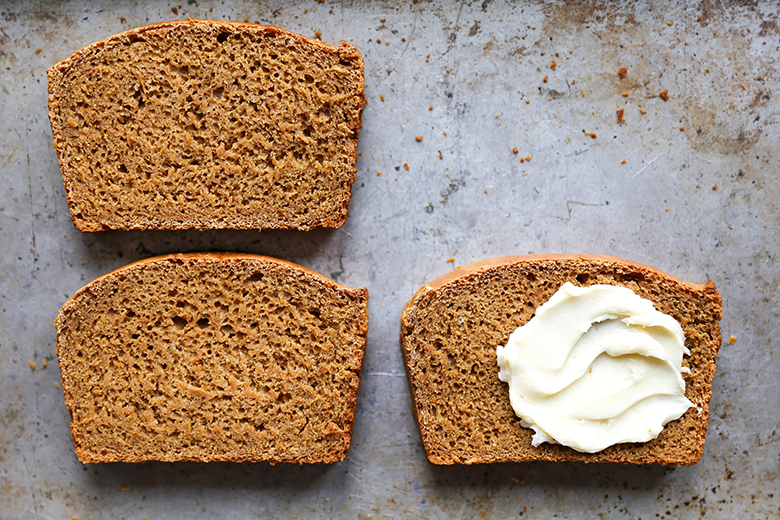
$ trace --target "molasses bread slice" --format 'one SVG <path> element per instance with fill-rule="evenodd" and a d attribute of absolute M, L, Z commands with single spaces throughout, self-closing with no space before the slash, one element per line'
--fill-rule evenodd
<path fill-rule="evenodd" d="M 76 454 L 82 462 L 199 461 L 335 462 L 344 459 L 349 449 L 368 326 L 367 289 L 349 289 L 299 265 L 259 255 L 203 253 L 157 257 L 130 264 L 89 283 L 64 304 L 56 320 L 57 352 Z"/>
<path fill-rule="evenodd" d="M 711 280 L 701 285 L 684 282 L 645 265 L 609 256 L 579 255 L 528 255 L 485 260 L 451 272 L 423 286 L 406 306 L 401 317 L 401 341 L 415 409 L 425 450 L 430 461 L 437 464 L 466 464 L 511 461 L 564 461 L 677 464 L 693 465 L 701 458 L 709 417 L 709 404 L 716 357 L 721 343 L 719 323 L 722 313 L 721 298 Z M 510 403 L 508 386 L 499 377 L 496 348 L 507 345 L 509 334 L 532 318 L 537 308 L 551 298 L 567 281 L 577 286 L 606 284 L 626 287 L 654 304 L 656 309 L 675 318 L 682 327 L 690 354 L 682 359 L 690 373 L 682 373 L 685 383 L 685 395 L 694 405 L 678 419 L 668 423 L 657 438 L 648 442 L 616 444 L 596 453 L 583 453 L 559 444 L 543 443 L 536 447 L 532 445 L 533 430 L 522 426 Z"/>
<path fill-rule="evenodd" d="M 192 19 L 150 25 L 123 32 L 85 47 L 49 69 L 49 117 L 73 223 L 82 231 L 149 229 L 308 229 L 340 227 L 346 220 L 355 174 L 356 151 L 362 111 L 365 104 L 363 60 L 357 48 L 343 41 L 336 47 L 272 26 Z"/>

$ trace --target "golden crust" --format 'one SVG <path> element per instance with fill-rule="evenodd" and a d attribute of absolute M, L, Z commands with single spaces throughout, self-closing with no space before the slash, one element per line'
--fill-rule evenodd
<path fill-rule="evenodd" d="M 549 461 L 574 460 L 588 462 L 654 463 L 688 465 L 699 462 L 706 434 L 715 361 L 721 341 L 719 322 L 722 313 L 721 298 L 712 281 L 700 284 L 685 282 L 649 266 L 611 256 L 595 255 L 552 255 L 542 254 L 493 258 L 474 263 L 446 274 L 421 287 L 405 307 L 401 317 L 401 342 L 416 415 L 427 456 L 432 463 L 441 464 L 544 460 Z M 545 444 L 535 448 L 531 446 L 531 430 L 521 427 L 510 406 L 507 386 L 498 380 L 495 347 L 505 343 L 510 332 L 530 319 L 534 310 L 548 299 L 566 280 L 580 286 L 601 283 L 626 286 L 681 322 L 691 354 L 683 362 L 692 372 L 686 378 L 686 396 L 696 405 L 681 418 L 668 424 L 659 437 L 647 443 L 617 445 L 595 454 L 584 454 L 562 446 Z"/>

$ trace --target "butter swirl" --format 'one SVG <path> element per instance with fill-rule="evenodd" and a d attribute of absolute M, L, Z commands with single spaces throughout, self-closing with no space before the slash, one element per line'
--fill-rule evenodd
<path fill-rule="evenodd" d="M 595 285 L 583 288 L 567 282 L 552 298 L 537 309 L 534 318 L 511 334 L 506 346 L 497 346 L 499 379 L 509 383 L 510 402 L 522 425 L 534 429 L 533 445 L 538 446 L 543 442 L 563 444 L 581 452 L 595 453 L 615 444 L 627 442 L 645 442 L 655 438 L 667 423 L 680 417 L 693 405 L 684 395 L 685 383 L 682 378 L 682 357 L 691 353 L 685 347 L 683 330 L 675 319 L 655 309 L 652 302 L 642 298 L 627 288 L 608 285 Z"/>

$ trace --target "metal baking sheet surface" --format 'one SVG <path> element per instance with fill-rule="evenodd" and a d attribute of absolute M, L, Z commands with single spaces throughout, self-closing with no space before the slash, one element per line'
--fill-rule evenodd
<path fill-rule="evenodd" d="M 190 1 L 184 2 L 0 2 L 0 413 L 0 517 L 12 519 L 309 518 L 777 518 L 780 495 L 779 304 L 778 60 L 780 40 L 777 3 L 756 1 L 651 2 L 475 1 Z M 723 342 L 713 386 L 710 428 L 702 461 L 692 468 L 536 463 L 441 467 L 427 463 L 412 414 L 398 337 L 400 310 L 419 286 L 451 269 L 486 257 L 532 252 L 603 253 L 634 259 L 693 282 L 715 281 L 724 299 Z M 337 43 L 344 39 L 359 47 L 365 59 L 367 99 L 349 221 L 339 230 L 304 232 L 213 231 L 79 233 L 70 220 L 47 117 L 46 69 L 87 44 L 132 27 L 184 17 L 258 21 Z M 370 331 L 351 452 L 343 463 L 313 466 L 212 463 L 80 464 L 74 454 L 55 355 L 54 318 L 61 304 L 87 282 L 130 261 L 163 253 L 234 249 L 297 261 L 348 286 L 369 288 Z"/>

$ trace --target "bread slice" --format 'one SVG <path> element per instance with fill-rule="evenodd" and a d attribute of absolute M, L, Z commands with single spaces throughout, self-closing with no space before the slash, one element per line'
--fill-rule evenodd
<path fill-rule="evenodd" d="M 82 462 L 205 461 L 335 462 L 345 458 L 350 444 L 368 324 L 367 289 L 349 289 L 299 265 L 258 255 L 205 253 L 157 257 L 127 265 L 91 282 L 65 303 L 56 319 L 57 352 L 76 454 Z"/>
<path fill-rule="evenodd" d="M 83 231 L 146 229 L 308 229 L 340 227 L 346 221 L 355 173 L 356 150 L 362 110 L 365 103 L 363 61 L 358 49 L 343 41 L 336 47 L 275 27 L 243 23 L 191 20 L 153 24 L 124 32 L 85 47 L 49 69 L 49 117 L 72 219 L 77 228 Z"/>
<path fill-rule="evenodd" d="M 406 306 L 401 317 L 401 340 L 416 413 L 424 446 L 430 461 L 437 464 L 465 464 L 510 461 L 566 461 L 675 464 L 690 465 L 699 461 L 707 429 L 712 380 L 721 339 L 719 324 L 722 312 L 721 299 L 712 280 L 700 285 L 684 282 L 645 265 L 609 256 L 579 255 L 528 255 L 485 260 L 451 272 L 423 286 Z M 685 346 L 692 352 L 682 360 L 692 373 L 683 375 L 686 385 L 685 395 L 694 405 L 680 419 L 670 422 L 656 439 L 645 443 L 618 444 L 594 454 L 582 453 L 564 446 L 545 443 L 532 447 L 532 429 L 522 427 L 510 404 L 508 386 L 498 378 L 496 345 L 505 345 L 511 332 L 529 321 L 537 308 L 551 297 L 566 281 L 578 286 L 606 284 L 628 287 L 640 296 L 653 302 L 657 309 L 679 321 L 686 336 Z"/>

